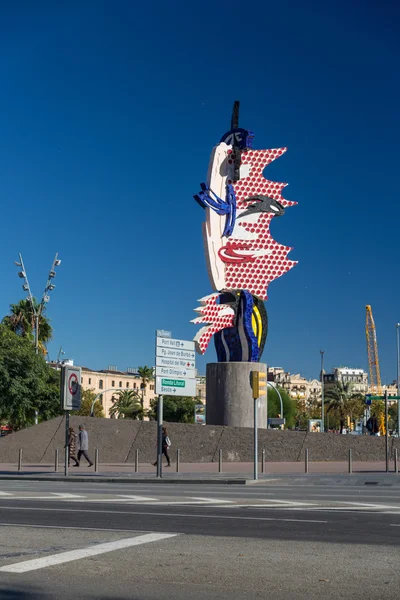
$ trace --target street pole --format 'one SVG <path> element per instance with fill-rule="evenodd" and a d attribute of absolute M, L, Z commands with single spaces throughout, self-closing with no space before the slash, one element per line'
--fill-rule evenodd
<path fill-rule="evenodd" d="M 255 397 L 254 402 L 254 480 L 258 480 L 258 403 L 259 399 Z"/>
<path fill-rule="evenodd" d="M 400 338 L 399 333 L 400 323 L 396 323 L 397 345 L 397 396 L 399 396 L 400 394 Z M 397 400 L 398 418 L 398 434 L 400 438 L 400 400 Z"/>
<path fill-rule="evenodd" d="M 158 416 L 157 439 L 157 478 L 162 478 L 162 435 L 163 413 L 163 396 L 160 394 L 158 404 Z"/>
<path fill-rule="evenodd" d="M 265 400 L 266 404 L 266 409 L 267 425 L 267 429 L 269 429 L 268 418 L 268 365 L 266 365 L 266 396 Z"/>
<path fill-rule="evenodd" d="M 35 351 L 37 355 L 39 352 L 39 315 L 35 309 L 35 315 L 34 313 L 35 319 Z"/>
<path fill-rule="evenodd" d="M 324 396 L 324 351 L 320 350 L 321 360 L 321 411 L 322 429 L 324 433 L 325 431 L 325 423 Z"/>
<path fill-rule="evenodd" d="M 388 392 L 389 391 L 385 390 L 385 442 L 385 448 L 386 468 L 386 472 L 389 472 L 389 443 L 388 422 Z"/>
<path fill-rule="evenodd" d="M 68 477 L 69 450 L 68 442 L 69 440 L 69 411 L 66 410 L 65 413 L 65 458 L 64 475 Z"/>

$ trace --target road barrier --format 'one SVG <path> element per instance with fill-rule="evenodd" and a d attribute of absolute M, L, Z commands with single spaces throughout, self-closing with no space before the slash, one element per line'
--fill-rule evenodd
<path fill-rule="evenodd" d="M 99 450 L 97 447 L 95 450 L 95 472 L 98 472 L 99 460 Z"/>
<path fill-rule="evenodd" d="M 181 449 L 177 448 L 176 453 L 176 472 L 179 473 L 180 467 L 180 450 Z"/>
<path fill-rule="evenodd" d="M 265 449 L 262 449 L 262 456 L 261 471 L 264 475 L 265 471 L 265 463 L 266 453 Z"/>
<path fill-rule="evenodd" d="M 398 451 L 396 448 L 394 451 L 394 459 L 395 473 L 398 473 Z"/>
<path fill-rule="evenodd" d="M 305 473 L 308 473 L 309 471 L 309 451 L 307 447 L 305 450 Z"/>
<path fill-rule="evenodd" d="M 218 472 L 221 473 L 222 473 L 222 449 L 219 449 L 219 459 Z"/>
<path fill-rule="evenodd" d="M 350 475 L 353 471 L 352 458 L 352 449 L 349 449 L 348 456 L 348 471 Z"/>
<path fill-rule="evenodd" d="M 135 472 L 138 473 L 139 471 L 139 449 L 136 449 L 135 454 Z"/>
<path fill-rule="evenodd" d="M 22 467 L 22 448 L 19 449 L 18 464 L 18 471 L 21 471 Z"/>
<path fill-rule="evenodd" d="M 55 451 L 55 472 L 58 472 L 59 464 L 59 452 L 58 447 Z"/>

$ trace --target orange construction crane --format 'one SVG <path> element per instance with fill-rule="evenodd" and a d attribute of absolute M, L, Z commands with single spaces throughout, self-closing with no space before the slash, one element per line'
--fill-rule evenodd
<path fill-rule="evenodd" d="M 376 329 L 372 313 L 372 309 L 370 305 L 366 305 L 366 334 L 368 358 L 371 389 L 372 394 L 382 395 L 382 391 L 379 362 Z"/>

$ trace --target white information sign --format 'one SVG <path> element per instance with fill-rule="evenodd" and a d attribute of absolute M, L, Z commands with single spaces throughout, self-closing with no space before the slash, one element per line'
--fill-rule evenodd
<path fill-rule="evenodd" d="M 156 372 L 156 376 L 159 376 L 173 378 L 196 378 L 196 370 L 194 369 L 183 368 L 169 367 L 157 366 L 155 370 Z"/>
<path fill-rule="evenodd" d="M 64 410 L 79 410 L 81 403 L 81 369 L 82 368 L 68 365 L 62 366 L 61 391 L 61 408 Z"/>
<path fill-rule="evenodd" d="M 181 349 L 177 349 L 157 346 L 156 349 L 156 356 L 164 357 L 169 358 L 184 359 L 194 361 L 196 356 L 195 351 Z M 156 338 L 159 339 L 165 339 L 163 338 Z"/>
<path fill-rule="evenodd" d="M 195 369 L 195 360 L 188 360 L 172 358 L 168 358 L 160 356 L 156 356 L 156 366 L 170 367 L 183 368 L 191 369 Z"/>
<path fill-rule="evenodd" d="M 156 394 L 179 396 L 185 396 L 196 397 L 196 379 L 171 378 L 167 377 L 162 377 L 156 376 Z"/>
<path fill-rule="evenodd" d="M 193 353 L 195 349 L 195 345 L 193 341 L 180 340 L 171 338 L 157 337 L 156 342 L 157 347 L 161 347 L 166 348 L 193 351 Z"/>

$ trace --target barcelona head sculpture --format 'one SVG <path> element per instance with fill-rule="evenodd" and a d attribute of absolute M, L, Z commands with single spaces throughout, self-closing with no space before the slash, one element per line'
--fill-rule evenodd
<path fill-rule="evenodd" d="M 191 322 L 204 325 L 194 338 L 198 352 L 204 354 L 212 337 L 214 338 L 218 362 L 259 362 L 267 339 L 268 321 L 265 303 L 269 284 L 292 268 L 297 263 L 286 258 L 291 248 L 278 243 L 270 235 L 270 225 L 272 218 L 284 215 L 286 208 L 297 204 L 282 197 L 282 192 L 287 184 L 267 180 L 263 174 L 265 167 L 285 153 L 286 148 L 259 150 L 253 148 L 253 132 L 239 127 L 239 102 L 235 102 L 232 116 L 231 129 L 223 135 L 219 144 L 212 149 L 206 184 L 202 183 L 195 199 L 205 211 L 205 221 L 203 225 L 203 237 L 210 280 L 215 292 L 200 299 L 200 307 L 195 310 L 200 314 Z"/>

